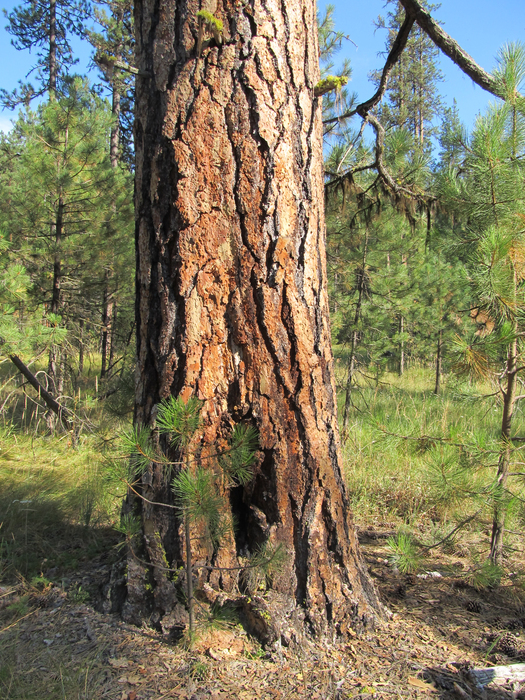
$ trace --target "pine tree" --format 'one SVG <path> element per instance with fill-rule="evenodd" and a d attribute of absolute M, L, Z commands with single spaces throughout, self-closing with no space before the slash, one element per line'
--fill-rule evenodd
<path fill-rule="evenodd" d="M 108 87 L 111 94 L 112 112 L 114 119 L 111 132 L 110 145 L 111 162 L 114 168 L 120 162 L 124 162 L 132 169 L 134 161 L 133 154 L 133 139 L 132 130 L 135 74 L 130 71 L 134 65 L 134 47 L 133 6 L 130 0 L 110 0 L 100 3 L 94 10 L 95 17 L 102 30 L 97 32 L 92 31 L 88 32 L 89 41 L 96 49 L 94 61 L 99 68 L 104 82 Z M 103 8 L 107 6 L 108 12 Z"/>
<path fill-rule="evenodd" d="M 39 107 L 38 111 L 21 116 L 6 141 L 6 149 L 11 155 L 9 176 L 2 181 L 3 199 L 2 216 L 12 238 L 19 247 L 32 281 L 32 293 L 35 299 L 45 304 L 48 314 L 60 319 L 59 325 L 70 329 L 71 341 L 78 335 L 78 320 L 93 317 L 91 305 L 96 285 L 103 275 L 97 273 L 109 247 L 122 247 L 121 241 L 127 240 L 128 252 L 130 248 L 129 229 L 131 218 L 129 178 L 121 171 L 111 167 L 107 146 L 111 124 L 111 115 L 103 102 L 94 96 L 81 80 L 69 83 L 67 95 Z M 48 373 L 50 390 L 57 396 L 62 393 L 67 356 L 71 351 L 54 345 L 50 352 Z"/>
<path fill-rule="evenodd" d="M 318 55 L 315 4 L 310 0 L 291 0 L 272 10 L 250 1 L 246 6 L 218 5 L 216 12 L 227 42 L 212 35 L 200 43 L 200 20 L 189 2 L 157 14 L 147 3 L 136 7 L 137 69 L 136 138 L 137 160 L 137 348 L 136 421 L 150 425 L 155 405 L 170 395 L 202 398 L 206 441 L 220 439 L 231 422 L 247 421 L 259 430 L 261 451 L 253 482 L 230 491 L 229 507 L 242 524 L 234 541 L 220 547 L 218 556 L 225 567 L 262 541 L 282 545 L 289 553 L 278 593 L 292 599 L 311 630 L 323 635 L 334 624 L 342 634 L 357 609 L 365 615 L 376 607 L 376 594 L 363 570 L 354 535 L 346 513 L 346 494 L 341 476 L 325 278 L 323 184 Z M 145 570 L 129 560 L 126 619 L 139 619 L 146 605 Z M 180 559 L 180 546 L 176 528 L 161 526 L 161 539 L 143 539 L 150 561 L 164 555 L 172 562 Z M 155 585 L 151 603 L 160 620 L 169 614 L 168 581 L 154 570 Z M 154 467 L 141 485 L 148 500 L 164 502 L 169 496 Z M 149 509 L 129 498 L 145 526 L 159 529 L 162 509 Z M 224 575 L 216 584 L 228 590 L 237 586 L 236 577 Z M 272 42 L 262 35 L 271 26 Z"/>
<path fill-rule="evenodd" d="M 7 31 L 13 36 L 12 43 L 17 50 L 36 50 L 37 62 L 30 72 L 35 74 L 37 82 L 36 88 L 30 83 L 19 82 L 19 88 L 10 93 L 4 89 L 0 90 L 0 100 L 4 105 L 12 109 L 22 102 L 28 105 L 32 98 L 48 93 L 51 100 L 61 93 L 71 67 L 76 61 L 74 57 L 70 41 L 70 35 L 82 36 L 84 32 L 84 23 L 89 15 L 89 3 L 85 0 L 27 0 L 23 4 L 17 7 L 10 13 L 4 12 L 9 21 Z"/>
<path fill-rule="evenodd" d="M 405 49 L 390 75 L 387 91 L 387 101 L 382 103 L 379 112 L 380 119 L 385 129 L 404 128 L 414 137 L 414 145 L 421 150 L 430 149 L 430 138 L 438 132 L 434 120 L 441 113 L 442 105 L 438 89 L 438 83 L 443 81 L 443 76 L 437 65 L 439 51 L 432 41 L 419 26 L 415 25 L 412 30 Z M 387 5 L 394 8 L 387 13 L 386 19 L 380 16 L 376 23 L 377 28 L 388 29 L 387 51 L 390 50 L 403 20 L 404 10 L 398 0 L 388 0 Z M 438 6 L 424 3 L 427 10 L 434 11 Z M 375 80 L 379 81 L 379 74 L 371 73 Z"/>
<path fill-rule="evenodd" d="M 525 296 L 525 244 L 523 225 L 525 220 L 524 173 L 522 161 L 525 144 L 525 122 L 520 94 L 525 78 L 525 47 L 518 44 L 505 46 L 499 55 L 498 66 L 495 72 L 505 103 L 491 106 L 486 115 L 479 117 L 466 149 L 461 178 L 457 171 L 449 170 L 443 178 L 442 191 L 455 215 L 463 221 L 463 242 L 468 252 L 469 288 L 471 303 L 470 317 L 475 323 L 470 335 L 458 341 L 458 368 L 475 376 L 493 378 L 502 400 L 502 420 L 497 472 L 493 493 L 494 506 L 490 558 L 493 564 L 501 564 L 503 553 L 503 537 L 507 505 L 513 498 L 509 482 L 509 474 L 514 452 L 512 441 L 513 416 L 519 399 L 520 373 L 523 369 L 524 351 L 523 345 Z"/>
<path fill-rule="evenodd" d="M 96 49 L 94 60 L 101 72 L 104 80 L 111 93 L 111 109 L 113 117 L 109 145 L 111 166 L 115 168 L 123 166 L 133 170 L 133 150 L 131 121 L 134 98 L 134 74 L 122 69 L 134 64 L 134 47 L 132 5 L 128 0 L 111 0 L 96 8 L 95 16 L 103 32 L 88 32 L 89 40 Z M 104 277 L 102 285 L 101 367 L 100 372 L 101 379 L 110 378 L 113 364 L 115 321 L 119 308 L 117 301 L 114 275 L 115 259 L 114 251 L 108 249 L 108 259 L 104 269 Z M 107 4 L 109 15 L 102 5 Z"/>

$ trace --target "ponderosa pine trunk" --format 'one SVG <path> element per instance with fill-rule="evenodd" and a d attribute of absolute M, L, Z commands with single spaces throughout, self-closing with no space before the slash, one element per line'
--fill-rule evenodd
<path fill-rule="evenodd" d="M 381 607 L 360 555 L 342 477 L 327 297 L 320 99 L 314 98 L 314 87 L 319 79 L 316 9 L 313 0 L 219 2 L 208 7 L 191 0 L 135 3 L 137 54 L 136 125 L 137 372 L 135 422 L 153 425 L 156 404 L 167 396 L 197 397 L 203 401 L 203 443 L 220 443 L 235 422 L 254 425 L 260 433 L 260 458 L 252 481 L 225 494 L 239 527 L 212 556 L 196 539 L 196 562 L 231 567 L 264 542 L 283 544 L 287 554 L 282 575 L 273 582 L 275 592 L 294 601 L 308 628 L 321 635 L 332 628 L 344 633 L 348 626 L 373 616 Z M 146 567 L 130 554 L 128 565 L 128 596 L 123 616 L 137 622 L 145 611 L 166 630 L 176 598 L 175 587 L 162 567 L 179 567 L 185 559 L 183 525 L 170 510 L 129 497 L 128 505 L 143 519 L 143 557 L 152 564 L 153 590 L 148 602 Z M 224 25 L 222 45 L 209 38 L 197 56 L 197 11 L 208 8 Z M 152 467 L 142 482 L 143 494 L 152 501 L 171 502 L 169 478 L 160 467 Z M 238 571 L 206 573 L 211 586 L 233 591 L 238 583 Z"/>

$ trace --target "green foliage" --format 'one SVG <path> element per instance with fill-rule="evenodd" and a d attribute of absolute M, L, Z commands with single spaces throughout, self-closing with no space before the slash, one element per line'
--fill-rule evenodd
<path fill-rule="evenodd" d="M 8 20 L 7 30 L 13 37 L 12 42 L 16 49 L 34 51 L 38 61 L 28 74 L 35 73 L 37 84 L 36 90 L 32 84 L 19 81 L 19 88 L 10 93 L 4 89 L 0 90 L 0 100 L 4 106 L 12 109 L 21 103 L 28 104 L 31 99 L 42 95 L 49 91 L 52 95 L 57 92 L 61 93 L 67 83 L 69 69 L 76 63 L 70 39 L 71 35 L 82 36 L 84 32 L 84 24 L 89 14 L 89 3 L 84 0 L 58 0 L 52 4 L 43 0 L 27 0 L 10 12 L 3 11 Z"/>
<path fill-rule="evenodd" d="M 142 529 L 142 525 L 139 518 L 131 513 L 125 513 L 121 518 L 119 523 L 113 527 L 114 529 L 125 537 L 124 541 L 120 542 L 118 546 L 120 548 L 126 546 L 131 546 L 135 538 L 139 536 Z"/>
<path fill-rule="evenodd" d="M 186 403 L 181 399 L 172 396 L 167 399 L 162 400 L 158 407 L 158 412 L 156 420 L 157 428 L 160 434 L 166 434 L 170 436 L 172 445 L 182 449 L 186 449 L 199 429 L 201 424 L 200 413 L 203 403 L 194 397 L 190 397 Z"/>
<path fill-rule="evenodd" d="M 252 467 L 256 460 L 259 441 L 257 431 L 253 426 L 241 425 L 236 425 L 232 432 L 228 447 L 219 457 L 219 463 L 227 480 L 231 484 L 235 484 L 244 485 L 250 481 L 253 475 Z"/>
<path fill-rule="evenodd" d="M 387 98 L 380 106 L 380 119 L 387 130 L 399 128 L 407 129 L 414 138 L 415 149 L 430 150 L 430 137 L 435 134 L 434 118 L 442 111 L 441 97 L 438 92 L 438 84 L 443 81 L 443 76 L 438 66 L 439 51 L 428 36 L 419 26 L 415 25 L 412 30 L 405 49 L 390 74 L 387 92 Z M 390 52 L 404 17 L 404 11 L 397 0 L 388 0 L 385 6 L 391 8 L 385 17 L 379 16 L 376 22 L 376 28 L 387 30 L 386 50 Z M 436 9 L 435 5 L 423 2 L 425 9 L 431 12 Z M 380 73 L 376 71 L 371 74 L 377 84 L 379 82 Z"/>
<path fill-rule="evenodd" d="M 314 94 L 317 98 L 331 91 L 340 92 L 343 87 L 348 83 L 348 76 L 340 76 L 328 75 L 317 83 L 314 88 Z"/>
<path fill-rule="evenodd" d="M 274 579 L 281 571 L 287 555 L 282 543 L 276 545 L 266 542 L 257 548 L 249 559 L 248 566 L 242 571 L 242 579 L 243 585 L 247 591 L 253 594 L 263 591 L 270 587 Z"/>
<path fill-rule="evenodd" d="M 152 443 L 152 438 L 150 429 L 146 426 L 134 426 L 128 431 L 124 431 L 121 437 L 122 447 L 122 451 L 130 456 L 131 464 L 133 468 L 130 474 L 131 480 L 133 480 L 148 469 L 149 465 L 153 462 L 168 464 L 168 461 L 164 455 L 156 451 Z M 116 465 L 113 465 L 113 469 L 109 470 L 109 474 L 113 473 Z"/>
<path fill-rule="evenodd" d="M 81 584 L 72 588 L 68 592 L 68 596 L 71 601 L 76 604 L 84 604 L 90 599 L 90 595 L 87 591 L 83 590 Z"/>
<path fill-rule="evenodd" d="M 391 552 L 389 556 L 390 563 L 402 573 L 414 573 L 420 568 L 420 558 L 417 546 L 410 535 L 406 533 L 400 532 L 394 537 L 388 537 L 387 544 Z"/>
<path fill-rule="evenodd" d="M 239 625 L 239 616 L 237 610 L 231 606 L 225 605 L 222 606 L 216 603 L 211 606 L 205 620 L 205 628 L 209 630 L 222 630 L 234 628 Z"/>
<path fill-rule="evenodd" d="M 0 302 L 3 307 L 1 334 L 5 341 L 2 353 L 19 353 L 26 364 L 45 351 L 49 352 L 46 385 L 54 395 L 76 393 L 88 353 L 100 343 L 100 321 L 109 296 L 114 309 L 119 308 L 118 317 L 112 319 L 113 365 L 117 360 L 116 352 L 127 349 L 132 338 L 130 333 L 133 259 L 131 177 L 121 169 L 111 167 L 108 145 L 113 119 L 107 104 L 95 96 L 83 81 L 76 79 L 68 83 L 66 92 L 58 100 L 43 104 L 34 112 L 21 113 L 12 131 L 1 137 L 0 160 L 0 227 L 3 231 Z"/>
<path fill-rule="evenodd" d="M 504 571 L 501 566 L 495 564 L 489 560 L 485 560 L 473 568 L 466 577 L 466 580 L 470 585 L 478 590 L 490 589 L 499 585 L 504 574 Z"/>
<path fill-rule="evenodd" d="M 357 98 L 356 94 L 349 94 L 345 87 L 350 78 L 352 73 L 349 60 L 345 59 L 340 67 L 334 73 L 334 58 L 341 47 L 343 40 L 350 40 L 349 36 L 336 29 L 334 17 L 335 7 L 329 3 L 325 8 L 323 17 L 317 16 L 321 77 L 321 82 L 313 89 L 316 96 L 325 95 L 322 103 L 323 115 L 323 121 L 337 114 L 338 118 L 344 113 L 348 111 L 355 105 Z M 325 128 L 325 136 L 332 142 L 332 146 L 339 147 L 333 143 L 346 133 L 348 128 L 345 119 L 341 119 Z M 332 87 L 320 93 L 316 92 L 325 79 L 332 83 Z"/>
<path fill-rule="evenodd" d="M 130 0 L 108 0 L 96 5 L 93 13 L 100 31 L 87 31 L 87 38 L 95 49 L 94 61 L 100 71 L 103 80 L 111 93 L 113 115 L 116 121 L 112 126 L 112 136 L 118 137 L 118 149 L 115 155 L 132 170 L 134 163 L 133 128 L 134 85 L 135 77 L 132 73 L 118 69 L 115 64 L 122 63 L 133 66 L 135 62 L 135 50 L 133 4 Z"/>
<path fill-rule="evenodd" d="M 7 606 L 7 612 L 16 618 L 22 617 L 27 614 L 29 610 L 28 603 L 28 596 L 22 596 L 19 600 Z"/>
<path fill-rule="evenodd" d="M 218 492 L 217 477 L 212 471 L 199 465 L 194 472 L 183 468 L 174 478 L 172 482 L 172 489 L 181 515 L 193 522 L 201 521 L 206 524 L 209 535 L 214 543 L 218 543 L 218 532 L 221 516 L 222 498 Z"/>
<path fill-rule="evenodd" d="M 200 56 L 203 43 L 204 35 L 205 31 L 213 36 L 216 43 L 219 47 L 222 43 L 223 22 L 215 17 L 212 13 L 206 10 L 201 10 L 197 12 L 198 26 L 198 35 L 196 47 L 197 56 Z"/>
<path fill-rule="evenodd" d="M 42 575 L 32 577 L 31 581 L 31 585 L 39 590 L 44 590 L 48 588 L 52 585 L 52 582 Z"/>
<path fill-rule="evenodd" d="M 157 435 L 169 437 L 170 448 L 178 451 L 178 460 L 172 461 L 158 449 L 158 442 L 152 431 L 146 427 L 139 427 L 123 436 L 122 443 L 124 450 L 129 450 L 133 474 L 143 474 L 152 463 L 165 466 L 166 474 L 175 471 L 171 484 L 176 510 L 184 522 L 185 530 L 187 599 L 190 619 L 189 632 L 189 642 L 191 646 L 195 631 L 192 558 L 192 528 L 204 528 L 207 537 L 213 547 L 217 547 L 231 526 L 224 497 L 224 489 L 247 483 L 251 477 L 258 443 L 257 432 L 249 426 L 235 426 L 226 448 L 221 450 L 217 444 L 204 449 L 199 444 L 202 402 L 193 397 L 185 401 L 180 397 L 171 397 L 159 403 L 155 420 Z M 129 546 L 140 530 L 140 524 L 130 515 L 126 515 L 118 527 Z M 130 484 L 125 468 L 118 462 L 108 464 L 108 477 L 111 481 L 118 474 Z M 141 497 L 140 490 L 135 490 L 136 496 Z"/>

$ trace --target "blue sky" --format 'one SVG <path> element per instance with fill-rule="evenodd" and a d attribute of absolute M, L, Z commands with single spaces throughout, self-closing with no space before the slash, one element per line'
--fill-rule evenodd
<path fill-rule="evenodd" d="M 442 0 L 440 9 L 434 12 L 435 18 L 444 24 L 445 29 L 485 70 L 492 70 L 498 49 L 507 42 L 525 40 L 525 0 Z M 340 55 L 350 57 L 353 70 L 351 88 L 363 100 L 371 96 L 373 88 L 367 77 L 370 70 L 382 67 L 383 59 L 377 54 L 384 49 L 385 31 L 375 31 L 373 21 L 380 14 L 385 14 L 384 0 L 331 0 L 336 8 L 335 17 L 338 28 L 348 34 L 356 45 L 346 41 Z M 466 76 L 445 57 L 441 58 L 441 68 L 446 77 L 446 82 L 441 85 L 441 91 L 447 104 L 456 99 L 462 121 L 469 127 L 473 125 L 476 114 L 483 110 L 492 98 Z M 35 57 L 27 52 L 16 51 L 10 44 L 11 37 L 5 30 L 6 18 L 0 17 L 0 86 L 12 90 L 34 64 Z M 77 67 L 78 72 L 85 72 L 89 60 L 90 46 L 79 46 L 80 61 Z M 8 127 L 12 112 L 0 112 L 0 130 Z M 0 0 L 0 5 L 9 11 L 19 3 L 11 0 Z M 319 2 L 321 10 L 327 3 Z"/>
<path fill-rule="evenodd" d="M 445 30 L 487 71 L 491 71 L 495 64 L 498 49 L 506 43 L 520 40 L 525 42 L 525 0 L 441 0 L 441 7 L 432 13 L 435 19 L 442 23 Z M 338 56 L 350 57 L 353 73 L 349 88 L 358 93 L 361 102 L 370 97 L 375 89 L 367 77 L 370 70 L 382 68 L 385 59 L 377 54 L 385 49 L 386 30 L 375 30 L 373 22 L 380 14 L 386 15 L 385 0 L 332 0 L 335 10 L 336 27 L 347 34 L 358 47 L 347 41 Z M 442 55 L 439 61 L 446 80 L 439 88 L 445 103 L 451 106 L 453 99 L 457 101 L 460 117 L 469 129 L 473 126 L 475 118 L 494 98 L 477 86 L 453 64 L 451 60 Z M 329 3 L 319 2 L 320 11 Z"/>

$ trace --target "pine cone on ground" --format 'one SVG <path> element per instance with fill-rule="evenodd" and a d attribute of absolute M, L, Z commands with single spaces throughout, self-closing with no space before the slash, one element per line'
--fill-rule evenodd
<path fill-rule="evenodd" d="M 506 629 L 511 630 L 520 630 L 523 626 L 523 619 L 517 618 L 510 618 L 504 625 Z"/>
<path fill-rule="evenodd" d="M 482 610 L 482 606 L 479 601 L 475 600 L 469 600 L 466 604 L 466 609 L 470 612 L 480 613 Z"/>
<path fill-rule="evenodd" d="M 514 658 L 521 655 L 522 651 L 522 646 L 519 639 L 514 635 L 509 632 L 502 635 L 498 642 L 496 646 L 497 650 L 505 654 L 510 657 Z"/>

